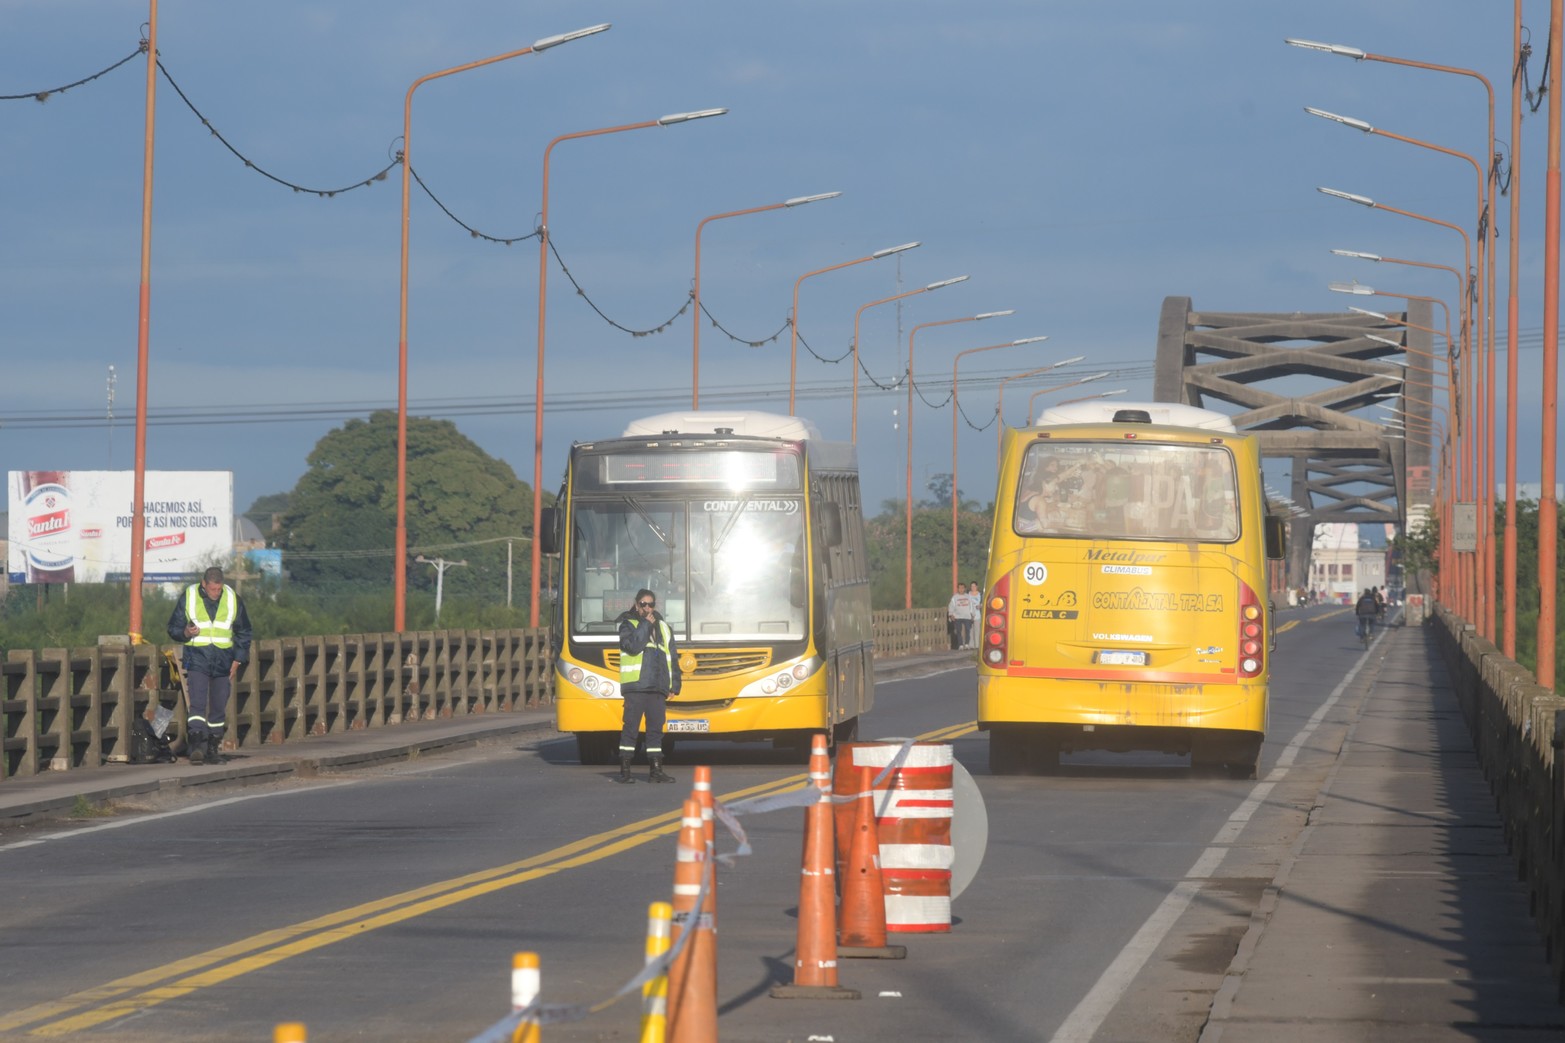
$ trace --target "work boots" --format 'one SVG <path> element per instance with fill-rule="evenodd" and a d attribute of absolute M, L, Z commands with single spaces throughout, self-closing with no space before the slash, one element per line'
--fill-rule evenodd
<path fill-rule="evenodd" d="M 226 762 L 226 757 L 221 750 L 222 735 L 214 733 L 208 733 L 205 744 L 205 759 L 207 764 L 222 764 Z"/>
<path fill-rule="evenodd" d="M 191 765 L 196 766 L 203 764 L 206 758 L 207 738 L 205 734 L 187 734 L 186 739 L 187 754 Z"/>
<path fill-rule="evenodd" d="M 662 771 L 663 757 L 660 755 L 649 755 L 650 768 L 648 781 L 655 783 L 671 783 L 675 781 L 674 777 Z"/>
<path fill-rule="evenodd" d="M 622 753 L 619 758 L 620 769 L 618 775 L 613 778 L 616 783 L 629 784 L 634 783 L 630 768 L 633 754 Z"/>

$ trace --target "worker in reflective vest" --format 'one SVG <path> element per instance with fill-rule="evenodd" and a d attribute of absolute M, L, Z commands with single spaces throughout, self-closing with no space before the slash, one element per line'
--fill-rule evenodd
<path fill-rule="evenodd" d="M 656 610 L 656 595 L 649 589 L 638 590 L 633 606 L 618 617 L 620 649 L 620 686 L 624 704 L 619 751 L 620 772 L 614 781 L 631 784 L 630 765 L 636 748 L 637 736 L 645 717 L 646 750 L 650 767 L 648 782 L 671 783 L 675 779 L 663 771 L 663 734 L 668 696 L 679 693 L 681 682 L 678 654 L 672 631 Z"/>
<path fill-rule="evenodd" d="M 222 763 L 221 744 L 226 726 L 226 709 L 239 666 L 248 661 L 253 631 L 243 602 L 234 589 L 225 584 L 221 568 L 207 568 L 200 583 L 190 585 L 175 605 L 166 630 L 172 639 L 185 645 L 181 663 L 187 706 L 186 734 L 187 752 L 191 764 Z"/>

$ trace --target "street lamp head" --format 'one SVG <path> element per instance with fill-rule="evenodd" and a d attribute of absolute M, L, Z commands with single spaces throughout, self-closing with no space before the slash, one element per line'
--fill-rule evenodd
<path fill-rule="evenodd" d="M 1355 306 L 1349 306 L 1348 311 L 1385 321 L 1393 321 L 1387 314 Z"/>
<path fill-rule="evenodd" d="M 1319 117 L 1368 133 L 1374 130 L 1373 126 L 1364 121 L 1336 114 L 1329 111 L 1311 107 L 1305 107 L 1305 111 L 1309 114 Z"/>
<path fill-rule="evenodd" d="M 1041 336 L 1036 336 L 1018 339 L 1011 342 L 1009 346 L 1018 346 L 1031 343 L 1036 343 L 1045 341 L 1050 338 L 1046 335 Z"/>
<path fill-rule="evenodd" d="M 792 198 L 784 201 L 783 206 L 788 207 L 792 207 L 829 199 L 839 197 L 842 193 L 839 191 L 831 192 Z"/>
<path fill-rule="evenodd" d="M 997 317 L 1007 317 L 1015 314 L 1015 309 L 1007 309 L 1007 310 L 979 313 L 973 317 L 975 321 L 979 321 Z"/>
<path fill-rule="evenodd" d="M 1097 380 L 1106 377 L 1111 374 L 1109 371 L 1103 371 L 1081 378 L 1077 383 L 1084 383 Z"/>
<path fill-rule="evenodd" d="M 543 38 L 535 42 L 532 46 L 533 51 L 540 52 L 561 44 L 585 37 L 603 32 L 611 28 L 611 23 L 604 23 L 598 25 Z"/>
<path fill-rule="evenodd" d="M 1374 288 L 1355 282 L 1348 283 L 1334 282 L 1328 284 L 1329 291 L 1356 295 L 1375 295 Z"/>
<path fill-rule="evenodd" d="M 1086 356 L 1074 356 L 1057 362 L 1053 368 L 1061 368 L 1084 360 Z"/>
<path fill-rule="evenodd" d="M 870 255 L 872 259 L 877 259 L 895 254 L 916 248 L 921 245 L 921 241 L 915 241 L 876 251 Z"/>
<path fill-rule="evenodd" d="M 1332 249 L 1331 253 L 1338 256 L 1379 262 L 1383 261 L 1383 257 L 1376 254 L 1358 251 L 1336 249 Z"/>
<path fill-rule="evenodd" d="M 1366 339 L 1401 350 L 1405 347 L 1401 342 L 1373 334 L 1364 334 Z"/>
<path fill-rule="evenodd" d="M 1366 52 L 1356 48 L 1296 38 L 1286 38 L 1284 42 L 1291 46 L 1349 57 L 1359 60 L 1366 58 Z"/>
<path fill-rule="evenodd" d="M 665 126 L 727 114 L 730 111 L 726 108 L 712 108 L 696 111 L 671 114 L 661 117 L 656 121 L 659 126 Z"/>
<path fill-rule="evenodd" d="M 929 291 L 964 282 L 969 279 L 969 275 L 963 275 L 925 285 L 923 289 Z"/>
<path fill-rule="evenodd" d="M 1324 187 L 1317 187 L 1317 191 L 1329 196 L 1342 199 L 1372 208 L 1376 206 L 1375 201 L 1371 198 Z"/>

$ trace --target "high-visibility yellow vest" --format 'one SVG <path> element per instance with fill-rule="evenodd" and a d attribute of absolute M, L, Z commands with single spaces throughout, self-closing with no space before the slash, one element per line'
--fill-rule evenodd
<path fill-rule="evenodd" d="M 200 633 L 187 641 L 189 645 L 229 648 L 233 646 L 232 628 L 237 612 L 238 599 L 232 588 L 225 585 L 220 596 L 215 618 L 207 615 L 200 584 L 193 584 L 186 590 L 185 613 L 188 621 L 200 627 Z"/>
<path fill-rule="evenodd" d="M 672 685 L 672 668 L 669 647 L 671 636 L 670 628 L 660 619 L 655 625 L 654 634 L 649 646 L 662 653 L 665 660 L 666 675 Z M 637 682 L 641 676 L 643 653 L 621 655 L 620 666 L 620 678 L 621 686 Z"/>

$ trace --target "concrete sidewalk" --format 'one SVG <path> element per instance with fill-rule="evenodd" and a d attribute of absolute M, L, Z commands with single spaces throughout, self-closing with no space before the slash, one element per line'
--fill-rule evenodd
<path fill-rule="evenodd" d="M 1490 1040 L 1565 1040 L 1565 1015 L 1514 859 L 1508 854 L 1500 820 L 1431 632 L 1410 626 L 1388 631 L 1371 652 L 1365 675 L 1332 713 L 1346 726 L 1344 741 L 1299 840 L 1265 893 L 1214 1003 L 1201 1043 Z"/>
<path fill-rule="evenodd" d="M 230 752 L 226 764 L 192 766 L 183 759 L 171 764 L 111 764 L 4 780 L 0 785 L 0 825 L 63 818 L 125 798 L 151 794 L 173 794 L 271 782 L 285 778 L 449 752 L 521 734 L 553 730 L 553 707 L 540 708 L 377 727 Z M 888 680 L 958 667 L 974 661 L 974 652 L 939 652 L 876 662 L 877 679 Z"/>

